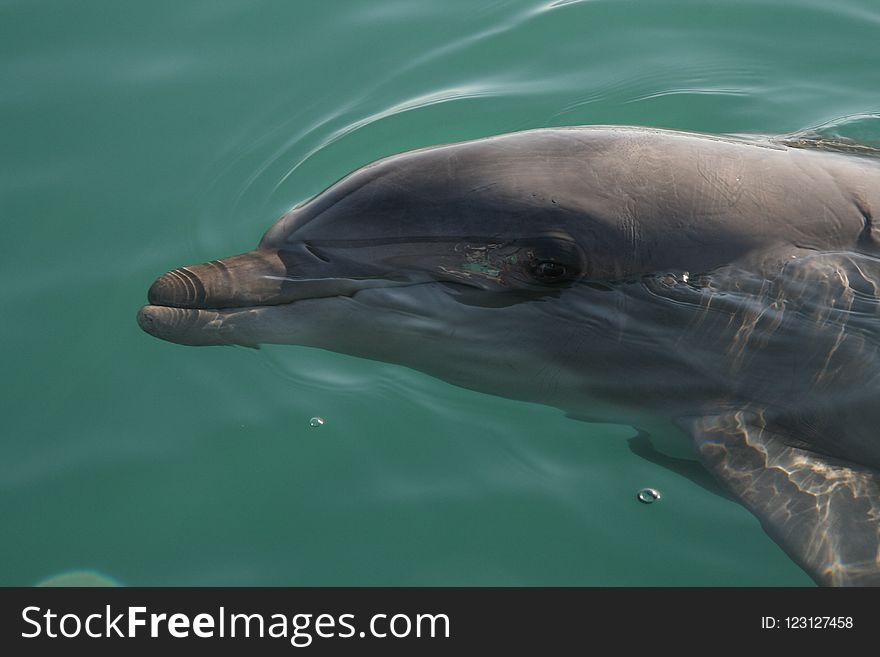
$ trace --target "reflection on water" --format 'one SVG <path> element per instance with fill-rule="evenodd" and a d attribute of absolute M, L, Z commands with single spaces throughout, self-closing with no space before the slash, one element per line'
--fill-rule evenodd
<path fill-rule="evenodd" d="M 105 575 L 91 571 L 72 571 L 49 577 L 39 582 L 34 586 L 43 587 L 115 587 L 120 586 L 120 583 Z"/>

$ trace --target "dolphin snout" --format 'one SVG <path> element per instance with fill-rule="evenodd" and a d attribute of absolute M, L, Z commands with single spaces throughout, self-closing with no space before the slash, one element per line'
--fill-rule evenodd
<path fill-rule="evenodd" d="M 179 268 L 160 276 L 149 289 L 148 300 L 154 306 L 165 306 L 179 308 L 217 309 L 278 303 L 287 300 L 282 297 L 282 285 L 287 273 L 286 268 L 275 252 L 257 249 L 237 256 Z"/>
<path fill-rule="evenodd" d="M 162 275 L 153 283 L 148 292 L 148 299 L 151 304 L 163 306 L 186 307 L 197 307 L 206 301 L 206 292 L 199 276 L 185 266 Z"/>

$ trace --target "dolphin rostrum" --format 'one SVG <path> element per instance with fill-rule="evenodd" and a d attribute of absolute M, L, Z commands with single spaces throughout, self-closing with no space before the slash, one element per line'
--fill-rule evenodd
<path fill-rule="evenodd" d="M 169 271 L 155 282 L 137 319 L 143 329 L 156 337 L 186 345 L 284 343 L 310 346 L 403 364 L 468 388 L 559 407 L 572 414 L 642 427 L 675 426 L 687 437 L 697 459 L 761 521 L 768 534 L 819 583 L 830 585 L 880 585 L 880 232 L 874 221 L 880 210 L 880 160 L 863 149 L 801 139 L 715 136 L 646 128 L 602 126 L 535 130 L 412 151 L 365 166 L 280 218 L 253 252 Z"/>

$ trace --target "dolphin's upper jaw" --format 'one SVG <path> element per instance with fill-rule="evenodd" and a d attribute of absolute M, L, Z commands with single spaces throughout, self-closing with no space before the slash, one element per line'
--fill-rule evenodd
<path fill-rule="evenodd" d="M 288 272 L 277 252 L 258 249 L 236 256 L 178 268 L 159 277 L 149 289 L 148 300 L 151 305 L 195 309 L 219 309 L 283 303 L 291 300 L 283 284 Z"/>
<path fill-rule="evenodd" d="M 317 271 L 291 264 L 289 254 L 260 248 L 242 255 L 179 268 L 162 275 L 150 286 L 147 304 L 138 312 L 137 321 L 142 330 L 159 339 L 190 346 L 241 344 L 250 346 L 266 341 L 265 326 L 267 316 L 278 317 L 286 310 L 287 322 L 295 315 L 291 308 L 299 301 L 352 297 L 361 291 L 369 289 L 412 286 L 435 281 L 431 276 L 416 273 L 392 278 L 378 275 L 338 277 L 328 270 Z M 297 318 L 297 323 L 307 322 L 309 318 Z"/>

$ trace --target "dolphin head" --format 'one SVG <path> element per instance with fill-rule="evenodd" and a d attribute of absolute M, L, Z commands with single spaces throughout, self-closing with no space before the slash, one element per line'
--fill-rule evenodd
<path fill-rule="evenodd" d="M 142 327 L 156 337 L 185 344 L 251 343 L 283 340 L 281 327 L 231 328 L 224 316 L 274 307 L 276 312 L 305 300 L 352 298 L 368 290 L 428 286 L 442 288 L 447 295 L 481 306 L 551 294 L 594 273 L 578 237 L 580 213 L 565 203 L 564 193 L 553 199 L 527 166 L 510 166 L 516 154 L 507 149 L 479 149 L 467 144 L 421 150 L 383 160 L 357 171 L 308 202 L 288 212 L 266 233 L 257 249 L 238 256 L 180 268 L 163 275 L 150 287 L 148 304 L 138 316 Z"/>
<path fill-rule="evenodd" d="M 412 151 L 365 166 L 279 219 L 254 250 L 241 255 L 177 269 L 160 277 L 149 290 L 149 304 L 138 313 L 139 326 L 155 337 L 186 345 L 283 343 L 316 347 L 412 366 L 458 384 L 508 396 L 558 400 L 560 389 L 584 388 L 584 359 L 600 371 L 621 364 L 622 304 L 610 282 L 628 279 L 663 264 L 651 260 L 651 250 L 635 250 L 631 202 L 611 184 L 620 174 L 603 167 L 615 150 L 600 135 L 585 139 L 580 134 L 560 131 L 538 135 L 527 133 Z M 514 372 L 528 378 L 546 376 L 545 394 L 521 393 L 522 382 L 512 383 Z M 653 251 L 675 258 L 675 248 Z M 708 251 L 696 248 L 690 259 L 701 258 Z M 572 363 L 570 353 L 576 344 L 580 360 Z M 651 244 L 651 236 L 643 231 L 641 242 Z"/>

